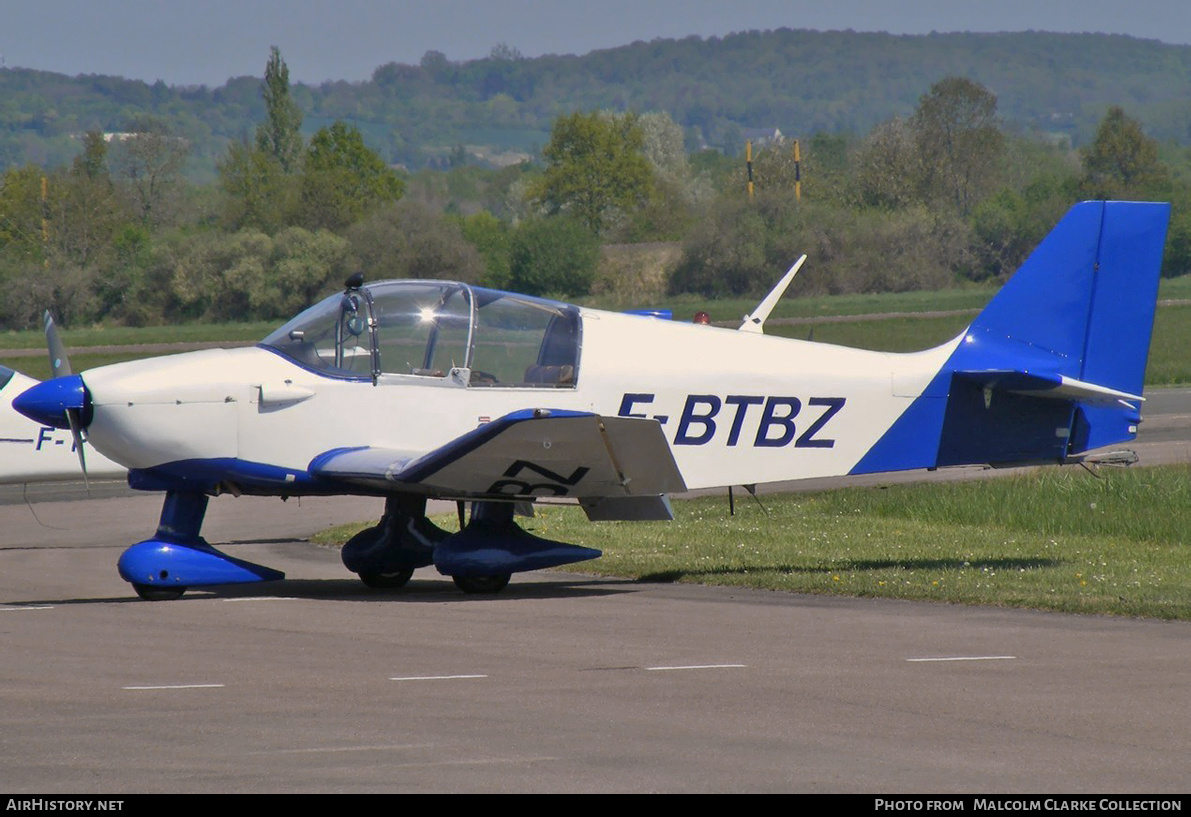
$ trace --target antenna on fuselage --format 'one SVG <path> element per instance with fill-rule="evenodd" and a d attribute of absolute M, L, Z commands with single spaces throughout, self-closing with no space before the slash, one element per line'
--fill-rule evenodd
<path fill-rule="evenodd" d="M 777 284 L 766 296 L 752 313 L 745 315 L 739 329 L 741 331 L 762 334 L 763 330 L 763 324 L 785 291 L 808 257 L 804 253 L 794 264 Z"/>

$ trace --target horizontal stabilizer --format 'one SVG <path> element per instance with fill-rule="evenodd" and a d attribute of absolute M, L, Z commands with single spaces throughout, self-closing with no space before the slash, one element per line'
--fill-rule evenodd
<path fill-rule="evenodd" d="M 957 371 L 954 376 L 974 382 L 985 388 L 1050 399 L 1071 400 L 1092 404 L 1141 403 L 1146 399 L 1141 395 L 1118 390 L 1054 373 L 1038 373 L 1021 370 L 984 370 L 980 371 Z"/>
<path fill-rule="evenodd" d="M 330 450 L 312 460 L 309 470 L 316 475 L 392 491 L 401 486 L 439 497 L 535 499 L 545 497 L 641 497 L 685 490 L 685 484 L 657 421 L 640 418 L 605 417 L 586 412 L 534 409 L 507 414 L 418 457 L 398 450 L 373 447 Z"/>

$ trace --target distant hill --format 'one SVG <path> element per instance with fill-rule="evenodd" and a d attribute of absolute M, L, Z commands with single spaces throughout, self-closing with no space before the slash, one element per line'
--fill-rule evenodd
<path fill-rule="evenodd" d="M 549 55 L 529 60 L 506 48 L 481 61 L 451 62 L 438 52 L 427 52 L 419 65 L 392 63 L 378 67 L 368 83 L 333 82 L 292 88 L 310 131 L 339 117 L 358 125 L 371 145 L 390 161 L 415 168 L 445 160 L 453 145 L 484 147 L 489 154 L 532 152 L 546 140 L 553 120 L 561 113 L 598 108 L 666 111 L 687 130 L 689 147 L 709 146 L 734 152 L 742 147 L 744 128 L 778 127 L 787 135 L 808 136 L 818 131 L 862 133 L 891 116 L 908 114 L 931 84 L 950 74 L 978 80 L 999 96 L 999 110 L 1008 126 L 1084 143 L 1109 104 L 1121 105 L 1157 139 L 1191 145 L 1191 48 L 1117 35 L 1044 33 L 895 35 L 779 29 L 718 37 L 640 42 L 578 56 Z M 0 68 L 0 168 L 32 162 L 51 166 L 69 160 L 79 149 L 74 135 L 89 129 L 124 131 L 140 115 L 163 118 L 193 146 L 192 176 L 209 176 L 229 141 L 251 134 L 263 114 L 258 77 L 242 77 L 217 88 L 170 86 L 96 75 L 74 77 L 32 70 Z"/>

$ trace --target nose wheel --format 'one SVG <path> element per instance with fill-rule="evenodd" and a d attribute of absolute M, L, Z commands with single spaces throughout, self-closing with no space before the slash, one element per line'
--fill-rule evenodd
<path fill-rule="evenodd" d="M 149 601 L 165 601 L 179 599 L 184 593 L 187 588 L 181 587 L 165 587 L 133 583 L 132 587 L 141 599 Z"/>
<path fill-rule="evenodd" d="M 153 537 L 133 545 L 121 554 L 117 566 L 121 577 L 130 583 L 139 597 L 151 601 L 177 600 L 188 588 L 278 580 L 285 578 L 283 573 L 230 556 L 215 549 L 201 537 L 200 530 L 208 502 L 206 494 L 169 491 L 166 496 L 158 529 Z"/>

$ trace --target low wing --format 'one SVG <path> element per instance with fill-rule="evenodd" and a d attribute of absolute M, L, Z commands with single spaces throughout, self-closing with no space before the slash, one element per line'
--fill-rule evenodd
<path fill-rule="evenodd" d="M 641 418 L 607 417 L 585 412 L 535 409 L 511 413 L 469 432 L 432 451 L 419 455 L 376 447 L 331 450 L 312 460 L 308 470 L 317 476 L 389 491 L 404 489 L 439 497 L 469 499 L 497 498 L 522 500 L 549 497 L 579 498 L 594 518 L 665 518 L 663 494 L 685 490 L 685 484 L 656 420 Z"/>

